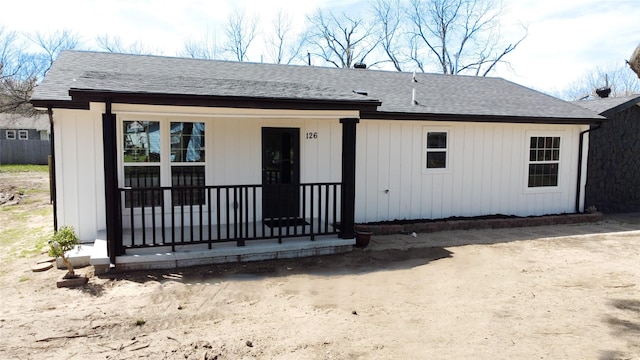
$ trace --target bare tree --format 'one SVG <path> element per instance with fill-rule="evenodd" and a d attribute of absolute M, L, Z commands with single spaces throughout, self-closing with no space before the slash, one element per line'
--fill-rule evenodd
<path fill-rule="evenodd" d="M 161 55 L 163 51 L 159 50 L 154 50 L 147 47 L 142 43 L 137 41 L 126 45 L 123 44 L 122 39 L 118 36 L 112 37 L 108 34 L 98 36 L 95 40 L 99 50 L 115 53 L 140 54 L 143 55 Z"/>
<path fill-rule="evenodd" d="M 505 43 L 499 28 L 499 18 L 502 13 L 502 4 L 494 0 L 411 0 L 407 12 L 411 28 L 410 58 L 423 72 L 429 59 L 434 59 L 441 72 L 447 74 L 469 73 L 478 76 L 485 76 L 494 69 L 497 64 L 504 61 L 504 57 L 516 49 L 519 44 L 526 38 L 526 27 L 524 27 L 524 34 L 515 41 Z"/>
<path fill-rule="evenodd" d="M 620 65 L 611 65 L 604 67 L 596 67 L 587 71 L 579 78 L 568 85 L 565 89 L 558 92 L 554 95 L 567 100 L 575 100 L 593 97 L 597 97 L 595 91 L 600 88 L 611 87 L 611 92 L 609 96 L 613 97 L 628 96 L 635 94 L 640 94 L 640 82 L 632 71 L 626 65 L 622 64 Z"/>
<path fill-rule="evenodd" d="M 301 54 L 302 48 L 306 41 L 305 33 L 298 35 L 293 34 L 293 23 L 291 17 L 280 8 L 272 22 L 273 32 L 266 36 L 267 47 L 266 50 L 271 62 L 279 64 L 291 64 L 297 58 L 301 58 Z"/>
<path fill-rule="evenodd" d="M 184 44 L 183 50 L 178 54 L 181 56 L 200 59 L 216 59 L 218 56 L 218 48 L 219 48 L 215 31 L 211 33 L 208 29 L 207 32 L 199 39 L 193 39 L 187 40 Z"/>
<path fill-rule="evenodd" d="M 18 113 L 24 115 L 31 115 L 35 110 L 29 105 L 28 100 L 37 79 L 37 68 L 32 55 L 26 52 L 26 46 L 21 34 L 14 31 L 10 31 L 4 27 L 0 27 L 0 113 Z"/>
<path fill-rule="evenodd" d="M 38 112 L 30 105 L 29 100 L 35 86 L 41 80 L 61 51 L 77 47 L 80 43 L 79 36 L 68 30 L 62 30 L 47 34 L 37 33 L 27 36 L 0 28 L 0 74 L 0 112 L 18 113 L 24 115 L 32 115 Z M 27 46 L 25 38 L 37 45 L 37 50 L 31 51 L 32 47 Z"/>
<path fill-rule="evenodd" d="M 410 45 L 403 40 L 405 38 L 402 27 L 405 20 L 403 11 L 401 9 L 400 0 L 377 0 L 373 7 L 373 14 L 375 19 L 381 36 L 380 43 L 382 49 L 389 60 L 397 71 L 403 71 L 402 66 L 406 61 L 401 53 Z"/>
<path fill-rule="evenodd" d="M 249 47 L 257 35 L 258 29 L 258 24 L 259 20 L 257 16 L 247 17 L 244 11 L 240 10 L 237 10 L 231 14 L 225 28 L 226 39 L 223 44 L 223 51 L 231 54 L 236 60 L 241 62 L 248 60 L 247 55 Z"/>
<path fill-rule="evenodd" d="M 76 49 L 80 46 L 81 42 L 80 36 L 72 31 L 67 29 L 64 29 L 45 34 L 46 33 L 37 32 L 29 37 L 32 42 L 38 45 L 40 51 L 37 53 L 40 64 L 40 77 L 44 76 L 60 53 L 64 50 Z"/>
<path fill-rule="evenodd" d="M 343 13 L 339 16 L 335 16 L 332 12 L 325 14 L 322 10 L 318 9 L 314 14 L 308 17 L 308 20 L 311 25 L 309 32 L 309 42 L 315 49 L 314 55 L 335 66 L 341 68 L 348 68 L 359 62 L 363 63 L 368 55 L 376 48 L 380 41 L 380 38 L 374 34 L 374 26 L 366 23 L 364 19 L 353 17 Z"/>

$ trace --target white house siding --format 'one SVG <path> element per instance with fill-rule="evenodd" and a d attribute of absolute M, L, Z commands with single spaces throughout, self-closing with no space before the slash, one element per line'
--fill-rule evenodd
<path fill-rule="evenodd" d="M 365 222 L 400 219 L 435 219 L 456 216 L 475 216 L 497 214 L 526 216 L 553 213 L 574 212 L 576 190 L 579 135 L 588 126 L 564 125 L 482 123 L 463 123 L 447 122 L 362 120 L 357 128 L 356 193 L 356 222 Z M 527 185 L 529 142 L 529 136 L 561 136 L 561 142 L 558 187 L 529 189 Z M 425 171 L 425 146 L 423 136 L 425 128 L 448 131 L 448 169 Z"/>
<path fill-rule="evenodd" d="M 55 171 L 57 188 L 56 189 L 58 226 L 68 225 L 73 226 L 82 242 L 95 240 L 98 229 L 105 229 L 105 210 L 104 183 L 101 112 L 57 109 L 54 112 L 54 123 L 56 167 Z"/>
<path fill-rule="evenodd" d="M 118 171 L 119 185 L 123 186 L 122 159 L 122 120 L 146 120 L 166 122 L 175 121 L 205 122 L 206 180 L 207 185 L 234 185 L 261 184 L 262 150 L 262 127 L 288 127 L 300 129 L 300 174 L 302 183 L 327 182 L 341 182 L 342 127 L 338 119 L 346 117 L 357 117 L 357 112 L 261 110 L 239 109 L 167 107 L 113 104 L 113 113 L 117 114 L 118 144 Z M 96 238 L 98 231 L 106 229 L 104 190 L 103 152 L 102 141 L 102 116 L 104 104 L 92 103 L 91 110 L 54 110 L 55 125 L 57 194 L 58 220 L 59 226 L 71 224 L 77 230 L 82 241 L 89 241 Z M 164 176 L 164 185 L 169 185 L 170 177 Z M 125 217 L 122 225 L 127 226 L 131 222 Z M 305 133 L 318 134 L 307 139 Z M 163 139 L 167 143 L 160 146 L 168 146 L 168 139 Z M 261 205 L 259 201 L 258 208 L 260 213 Z"/>

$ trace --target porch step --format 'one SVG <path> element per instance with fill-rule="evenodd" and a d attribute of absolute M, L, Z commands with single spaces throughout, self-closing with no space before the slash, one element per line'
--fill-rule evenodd
<path fill-rule="evenodd" d="M 93 252 L 94 244 L 82 244 L 76 246 L 71 250 L 66 253 L 66 255 L 71 264 L 74 268 L 78 268 L 85 267 L 90 265 L 90 259 Z M 56 267 L 59 269 L 65 269 L 66 267 L 59 256 L 56 260 Z"/>
<path fill-rule="evenodd" d="M 170 247 L 164 247 L 145 249 L 129 250 L 129 254 L 117 257 L 115 267 L 116 271 L 139 270 L 164 269 L 235 262 L 244 262 L 326 255 L 351 252 L 356 239 L 343 239 L 331 236 L 329 237 L 318 237 L 315 241 L 311 241 L 307 238 L 293 239 L 286 239 L 281 245 L 275 240 L 260 240 L 248 241 L 246 246 L 239 247 L 234 243 L 215 244 L 211 250 L 206 246 L 193 245 L 182 247 L 177 247 L 175 252 L 171 252 Z"/>
<path fill-rule="evenodd" d="M 307 238 L 291 239 L 286 239 L 281 244 L 274 240 L 262 240 L 246 241 L 247 246 L 239 247 L 233 242 L 216 244 L 209 250 L 206 244 L 181 246 L 176 246 L 176 251 L 172 252 L 170 247 L 166 246 L 152 248 L 130 249 L 127 254 L 116 258 L 115 271 L 164 269 L 235 262 L 243 262 L 325 255 L 344 253 L 352 251 L 356 239 L 343 239 L 332 236 L 318 237 L 315 241 L 311 241 Z M 73 266 L 81 267 L 90 265 L 94 267 L 95 274 L 103 274 L 114 269 L 107 254 L 107 244 L 104 234 L 99 234 L 93 245 L 83 245 L 79 252 L 70 252 Z"/>

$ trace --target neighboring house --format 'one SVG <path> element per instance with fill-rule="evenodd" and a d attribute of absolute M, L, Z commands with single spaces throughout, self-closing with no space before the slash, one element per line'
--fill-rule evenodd
<path fill-rule="evenodd" d="M 18 114 L 0 113 L 0 164 L 47 164 L 51 148 L 49 136 L 49 121 L 47 115 L 38 115 L 27 117 Z"/>
<path fill-rule="evenodd" d="M 625 97 L 601 98 L 573 102 L 609 119 L 598 127 L 589 132 L 589 150 L 585 206 L 594 206 L 599 211 L 612 213 L 619 212 L 640 212 L 640 95 Z"/>
<path fill-rule="evenodd" d="M 586 157 L 580 159 L 580 132 L 605 119 L 590 111 L 499 78 L 459 76 L 216 61 L 105 53 L 64 51 L 32 95 L 33 106 L 50 110 L 54 123 L 57 190 L 56 213 L 57 223 L 76 227 L 82 240 L 92 239 L 105 229 L 112 264 L 130 249 L 171 244 L 171 251 L 184 244 L 232 241 L 245 246 L 245 240 L 332 235 L 345 239 L 354 238 L 354 223 L 401 219 L 428 219 L 495 214 L 534 215 L 583 211 L 584 183 L 578 170 L 586 166 Z"/>

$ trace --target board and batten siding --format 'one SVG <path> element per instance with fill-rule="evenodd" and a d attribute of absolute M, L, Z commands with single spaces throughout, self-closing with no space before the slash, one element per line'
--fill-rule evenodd
<path fill-rule="evenodd" d="M 576 190 L 579 135 L 587 126 L 562 125 L 523 124 L 361 120 L 357 127 L 356 194 L 356 223 L 401 219 L 437 219 L 455 216 L 476 216 L 498 214 L 526 216 L 568 212 L 574 212 Z M 561 143 L 558 187 L 554 188 L 539 188 L 531 189 L 527 187 L 529 140 L 531 136 L 561 136 Z M 426 146 L 424 137 L 425 131 L 448 131 L 447 169 L 426 169 Z"/>
<path fill-rule="evenodd" d="M 73 226 L 82 242 L 92 241 L 96 239 L 98 230 L 106 228 L 105 211 L 104 180 L 102 136 L 102 112 L 76 110 L 56 109 L 54 113 L 54 122 L 55 142 L 57 198 L 56 204 L 57 208 L 58 226 Z"/>
<path fill-rule="evenodd" d="M 300 179 L 302 183 L 341 182 L 341 156 L 342 126 L 338 120 L 343 117 L 354 117 L 358 115 L 350 112 L 311 111 L 272 111 L 241 109 L 165 107 L 113 104 L 113 111 L 117 119 L 118 139 L 118 169 L 119 187 L 124 184 L 122 162 L 122 122 L 126 120 L 145 120 L 166 122 L 175 121 L 205 122 L 205 179 L 207 185 L 233 185 L 262 184 L 262 127 L 287 127 L 300 129 Z M 105 104 L 91 103 L 91 110 L 54 109 L 54 123 L 56 155 L 57 201 L 58 224 L 74 226 L 82 241 L 93 241 L 101 230 L 106 229 L 102 135 L 102 116 Z M 171 179 L 165 171 L 164 185 L 169 186 Z M 162 146 L 169 146 L 168 139 L 164 139 Z M 307 139 L 305 133 L 318 134 Z M 130 223 L 126 218 L 122 225 Z"/>

